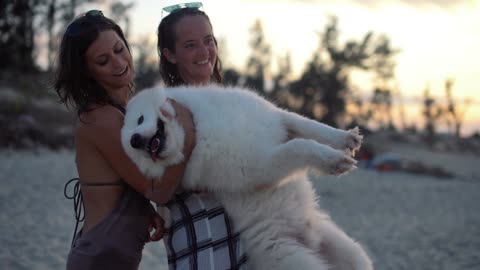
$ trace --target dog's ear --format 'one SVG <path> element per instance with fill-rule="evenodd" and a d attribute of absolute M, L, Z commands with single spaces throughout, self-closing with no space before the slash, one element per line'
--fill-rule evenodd
<path fill-rule="evenodd" d="M 173 119 L 173 115 L 165 109 L 164 108 L 160 108 L 160 111 L 161 113 L 167 120 L 172 121 Z"/>

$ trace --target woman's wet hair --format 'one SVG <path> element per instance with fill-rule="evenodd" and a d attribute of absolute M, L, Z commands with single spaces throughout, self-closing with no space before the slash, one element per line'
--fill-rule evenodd
<path fill-rule="evenodd" d="M 157 49 L 160 59 L 159 68 L 162 79 L 167 86 L 175 86 L 185 84 L 185 83 L 179 74 L 176 65 L 168 61 L 162 51 L 162 50 L 166 48 L 175 54 L 175 46 L 176 40 L 175 27 L 182 17 L 199 15 L 204 17 L 209 23 L 211 27 L 210 19 L 206 13 L 199 9 L 186 7 L 187 8 L 181 8 L 174 11 L 162 19 L 157 30 Z M 217 56 L 211 80 L 218 83 L 222 83 L 221 68 L 221 62 L 218 56 Z M 217 41 L 214 37 L 215 46 L 217 46 Z"/>
<path fill-rule="evenodd" d="M 89 105 L 94 104 L 112 104 L 113 101 L 106 91 L 97 81 L 93 79 L 88 70 L 85 55 L 86 52 L 91 45 L 98 37 L 100 33 L 109 30 L 114 30 L 123 41 L 130 53 L 130 47 L 121 28 L 112 20 L 104 16 L 101 11 L 93 10 L 81 15 L 69 24 L 63 36 L 57 61 L 57 67 L 54 84 L 54 88 L 58 95 L 60 103 L 65 103 L 67 107 L 74 107 L 79 115 L 83 112 L 88 111 Z M 131 88 L 134 88 L 132 83 Z"/>

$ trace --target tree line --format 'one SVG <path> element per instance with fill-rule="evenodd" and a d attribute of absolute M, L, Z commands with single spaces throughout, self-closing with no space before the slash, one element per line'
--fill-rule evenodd
<path fill-rule="evenodd" d="M 47 46 L 47 70 L 52 70 L 55 56 L 58 50 L 60 36 L 69 23 L 74 19 L 82 8 L 89 4 L 97 3 L 106 1 L 87 0 L 13 0 L 13 1 L 0 1 L 0 39 L 1 43 L 0 52 L 0 56 L 2 60 L 0 64 L 0 72 L 7 69 L 22 72 L 36 72 L 40 70 L 36 62 L 39 47 L 35 39 L 41 36 L 46 36 L 48 41 Z M 126 4 L 120 1 L 109 1 L 109 10 L 112 18 L 122 25 L 127 35 L 129 28 L 128 11 L 134 4 Z"/>
<path fill-rule="evenodd" d="M 392 110 L 394 96 L 399 90 L 395 88 L 395 57 L 401 50 L 393 47 L 390 38 L 385 35 L 378 35 L 370 31 L 358 40 L 350 40 L 343 43 L 339 42 L 340 31 L 338 25 L 338 18 L 331 16 L 322 30 L 318 34 L 319 42 L 317 47 L 298 78 L 293 78 L 290 53 L 278 57 L 276 72 L 272 72 L 273 57 L 271 47 L 267 40 L 260 20 L 255 21 L 250 29 L 250 50 L 243 69 L 228 67 L 223 70 L 224 83 L 250 87 L 278 105 L 330 125 L 346 127 L 356 125 L 367 127 L 373 123 L 380 128 L 385 129 L 408 128 L 395 126 Z M 47 73 L 52 70 L 61 35 L 66 27 L 87 5 L 101 2 L 109 8 L 106 14 L 120 24 L 128 37 L 130 33 L 129 13 L 134 4 L 113 0 L 109 1 L 85 0 L 15 0 L 0 2 L 0 72 L 36 73 L 42 70 L 36 63 L 39 47 L 35 38 L 41 36 L 47 37 Z M 440 104 L 425 91 L 423 103 L 424 130 L 428 137 L 434 137 L 439 121 L 447 121 L 456 135 L 460 135 L 464 112 L 459 111 L 459 105 L 453 98 L 452 90 L 453 80 L 446 85 L 447 104 Z M 154 85 L 159 79 L 156 57 L 152 58 L 156 51 L 155 46 L 145 40 L 133 44 L 136 70 L 136 84 L 139 89 Z M 354 70 L 365 72 L 373 76 L 373 87 L 371 97 L 368 101 L 351 88 L 351 75 Z"/>

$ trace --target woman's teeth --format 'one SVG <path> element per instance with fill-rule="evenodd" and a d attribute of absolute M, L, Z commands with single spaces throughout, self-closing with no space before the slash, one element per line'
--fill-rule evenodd
<path fill-rule="evenodd" d="M 124 70 L 123 70 L 120 72 L 116 74 L 113 75 L 116 76 L 120 76 L 124 74 L 125 72 L 126 74 L 126 72 L 128 68 L 129 67 L 125 67 Z"/>
<path fill-rule="evenodd" d="M 196 64 L 206 64 L 210 61 L 207 59 L 205 60 L 196 62 Z"/>

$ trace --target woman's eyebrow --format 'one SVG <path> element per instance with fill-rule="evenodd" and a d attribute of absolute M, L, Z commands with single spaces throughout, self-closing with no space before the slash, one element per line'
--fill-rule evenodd
<path fill-rule="evenodd" d="M 121 43 L 121 40 L 119 40 L 114 44 L 113 48 L 117 47 L 118 44 Z"/>
<path fill-rule="evenodd" d="M 102 53 L 96 56 L 97 60 L 99 58 L 108 56 L 108 53 Z M 112 48 L 112 49 L 116 49 L 114 48 L 118 46 L 117 45 L 122 41 L 120 40 L 118 40 L 114 45 Z"/>

